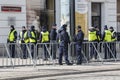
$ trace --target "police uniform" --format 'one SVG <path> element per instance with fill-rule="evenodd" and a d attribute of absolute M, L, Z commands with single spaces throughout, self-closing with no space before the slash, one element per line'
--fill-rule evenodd
<path fill-rule="evenodd" d="M 68 57 L 68 43 L 70 43 L 70 41 L 68 33 L 67 34 L 66 29 L 67 25 L 64 24 L 62 27 L 63 29 L 61 33 L 59 35 L 60 39 L 59 50 L 59 61 L 58 61 L 60 66 L 61 64 L 62 66 L 62 57 L 64 54 L 65 62 L 68 66 L 69 65 L 73 65 L 69 62 Z"/>
<path fill-rule="evenodd" d="M 25 25 L 24 27 L 23 25 L 22 30 L 19 35 L 20 40 L 19 38 L 20 41 L 18 42 L 21 44 L 21 48 L 23 53 L 21 57 L 21 58 L 26 59 L 27 57 L 27 51 L 26 46 L 27 44 L 25 43 L 29 43 L 26 41 L 29 40 L 25 38 L 28 37 L 27 32 L 25 28 Z"/>
<path fill-rule="evenodd" d="M 28 31 L 27 30 L 24 34 L 24 43 L 26 43 L 26 44 L 30 42 L 28 35 Z"/>
<path fill-rule="evenodd" d="M 89 31 L 89 38 L 88 39 L 90 40 L 87 40 L 94 43 L 90 43 L 90 58 L 92 59 L 93 58 L 97 59 L 97 51 L 96 53 L 95 48 L 97 48 L 97 39 L 98 41 L 97 35 L 97 31 L 92 27 Z"/>
<path fill-rule="evenodd" d="M 49 33 L 44 26 L 41 33 L 41 43 L 48 43 L 49 41 Z M 44 44 L 44 60 L 47 60 L 49 55 L 47 50 L 48 44 Z"/>
<path fill-rule="evenodd" d="M 116 32 L 115 32 L 113 27 L 110 27 L 110 31 L 112 32 L 112 38 L 111 49 L 113 53 L 113 55 L 110 55 L 110 59 L 111 58 L 116 58 L 116 53 L 117 55 L 116 48 L 116 42 L 114 41 L 118 40 L 116 38 Z M 113 57 L 113 56 L 114 56 L 115 57 Z"/>
<path fill-rule="evenodd" d="M 6 42 L 11 43 L 9 46 L 10 50 L 10 54 L 12 58 L 15 58 L 15 44 L 14 43 L 16 42 L 17 36 L 17 32 L 14 27 L 13 25 L 10 26 L 11 30 L 8 37 L 8 41 Z"/>
<path fill-rule="evenodd" d="M 77 65 L 82 64 L 82 58 L 83 56 L 81 52 L 82 47 L 82 43 L 84 39 L 84 35 L 83 31 L 82 31 L 80 26 L 78 26 L 78 32 L 76 36 L 75 37 L 76 46 L 76 50 L 77 56 L 76 54 L 77 60 Z"/>
<path fill-rule="evenodd" d="M 103 34 L 102 40 L 107 43 L 104 44 L 104 53 L 105 51 L 104 59 L 106 59 L 110 58 L 111 53 L 109 49 L 110 47 L 111 49 L 111 43 L 110 43 L 112 40 L 112 34 L 110 30 L 109 31 L 106 25 L 104 28 L 105 30 Z M 109 47 L 109 48 L 108 49 L 108 47 Z"/>
<path fill-rule="evenodd" d="M 51 54 L 53 59 L 56 59 L 56 54 L 57 46 L 56 41 L 57 35 L 56 28 L 56 24 L 53 24 L 52 29 L 50 32 L 50 43 L 52 43 L 51 46 Z"/>
<path fill-rule="evenodd" d="M 31 29 L 29 35 L 29 41 L 31 44 L 30 43 L 31 47 L 31 54 L 33 58 L 35 54 L 34 53 L 35 44 L 37 43 L 37 39 L 35 31 L 35 27 L 33 26 L 31 26 Z"/>

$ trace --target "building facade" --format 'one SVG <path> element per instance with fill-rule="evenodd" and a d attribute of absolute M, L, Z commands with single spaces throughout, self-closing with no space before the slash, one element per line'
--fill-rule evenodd
<path fill-rule="evenodd" d="M 120 32 L 120 0 L 117 0 L 117 31 Z"/>
<path fill-rule="evenodd" d="M 26 0 L 11 0 L 13 1 L 9 0 L 0 0 L 0 43 L 6 43 L 7 42 L 7 38 L 10 30 L 10 26 L 9 28 L 10 25 L 14 25 L 17 31 L 20 31 L 21 30 L 21 26 L 26 26 Z"/>
<path fill-rule="evenodd" d="M 101 32 L 103 31 L 103 27 L 104 25 L 113 26 L 117 32 L 118 29 L 119 31 L 119 26 L 117 26 L 117 23 L 120 24 L 119 14 L 120 12 L 118 7 L 119 7 L 120 0 L 11 0 L 13 1 L 7 0 L 0 0 L 0 8 L 1 6 L 0 13 L 0 35 L 0 41 L 1 43 L 5 43 L 8 35 L 10 25 L 14 25 L 18 32 L 21 30 L 21 26 L 25 26 L 29 27 L 32 25 L 34 25 L 37 30 L 40 31 L 43 26 L 46 25 L 49 31 L 51 28 L 52 24 L 56 23 L 59 30 L 62 24 L 68 24 L 68 29 L 67 29 L 70 35 L 74 35 L 76 32 L 76 27 L 77 25 L 81 25 L 83 30 L 85 34 L 86 40 L 87 38 L 88 32 L 88 28 L 92 26 L 98 26 Z"/>
<path fill-rule="evenodd" d="M 56 15 L 57 20 L 56 18 L 56 23 L 59 24 L 60 27 L 61 23 L 59 23 L 64 20 L 64 24 L 65 23 L 68 23 L 69 22 L 70 24 L 70 20 L 71 19 L 67 19 L 67 17 L 65 21 L 63 17 L 63 13 L 62 12 L 66 11 L 62 9 L 65 9 L 66 9 L 67 12 L 67 9 L 69 6 L 73 6 L 74 8 L 72 9 L 75 9 L 73 13 L 73 14 L 75 18 L 71 18 L 73 19 L 74 19 L 74 25 L 69 27 L 69 28 L 74 27 L 74 31 L 75 31 L 75 27 L 78 25 L 81 25 L 84 32 L 85 32 L 86 37 L 87 39 L 88 28 L 92 26 L 98 26 L 102 33 L 103 29 L 103 26 L 106 25 L 110 26 L 108 27 L 112 26 L 116 29 L 114 30 L 117 30 L 117 0 L 73 0 L 74 2 L 71 3 L 70 1 L 73 1 L 71 0 L 60 0 L 58 1 L 56 0 L 56 4 L 61 6 L 57 6 L 56 5 L 57 9 L 59 8 L 60 10 L 56 10 L 56 14 L 60 14 L 58 15 L 60 16 Z M 68 6 L 66 8 L 64 8 L 66 7 L 62 8 L 61 4 L 62 5 Z M 67 13 L 69 14 L 69 17 L 71 17 L 70 14 L 71 13 Z M 74 3 L 76 5 L 71 5 Z M 71 10 L 70 8 L 69 11 Z M 68 22 L 67 20 L 68 20 L 69 20 Z M 62 23 L 63 25 L 63 22 Z"/>

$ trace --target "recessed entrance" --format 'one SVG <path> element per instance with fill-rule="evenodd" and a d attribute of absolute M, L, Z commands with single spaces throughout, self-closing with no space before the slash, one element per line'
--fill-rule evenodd
<path fill-rule="evenodd" d="M 91 17 L 92 21 L 92 25 L 93 27 L 97 26 L 101 32 L 101 3 L 92 3 L 92 19 Z"/>

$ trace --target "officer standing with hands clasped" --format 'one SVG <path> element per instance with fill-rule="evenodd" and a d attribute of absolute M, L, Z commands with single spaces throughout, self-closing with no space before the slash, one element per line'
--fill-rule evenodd
<path fill-rule="evenodd" d="M 82 56 L 83 56 L 81 52 L 82 44 L 82 43 L 84 39 L 84 34 L 82 30 L 81 31 L 81 26 L 78 26 L 77 29 L 78 32 L 77 35 L 76 34 L 74 41 L 75 39 L 76 45 L 76 50 L 77 56 L 76 54 L 77 58 L 77 65 L 83 64 L 82 63 Z"/>
<path fill-rule="evenodd" d="M 70 43 L 70 41 L 68 33 L 67 34 L 66 29 L 67 25 L 65 23 L 62 27 L 62 30 L 60 34 L 59 35 L 60 39 L 59 50 L 59 62 L 58 60 L 59 64 L 59 65 L 63 65 L 62 62 L 62 57 L 64 54 L 65 62 L 68 66 L 69 65 L 73 65 L 69 62 L 68 57 L 68 43 Z"/>

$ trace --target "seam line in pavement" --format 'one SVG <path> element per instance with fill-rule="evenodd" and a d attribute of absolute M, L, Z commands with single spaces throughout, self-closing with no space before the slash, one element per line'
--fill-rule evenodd
<path fill-rule="evenodd" d="M 4 80 L 20 80 L 31 79 L 38 78 L 51 77 L 57 76 L 70 75 L 83 74 L 92 73 L 103 72 L 116 71 L 120 71 L 120 68 L 116 69 L 112 69 L 102 70 L 97 70 L 93 71 L 95 70 L 91 71 L 83 71 L 79 72 L 81 71 L 71 72 L 59 73 L 53 74 L 43 75 L 29 76 L 25 77 L 21 77 L 9 78 L 1 79 Z"/>

